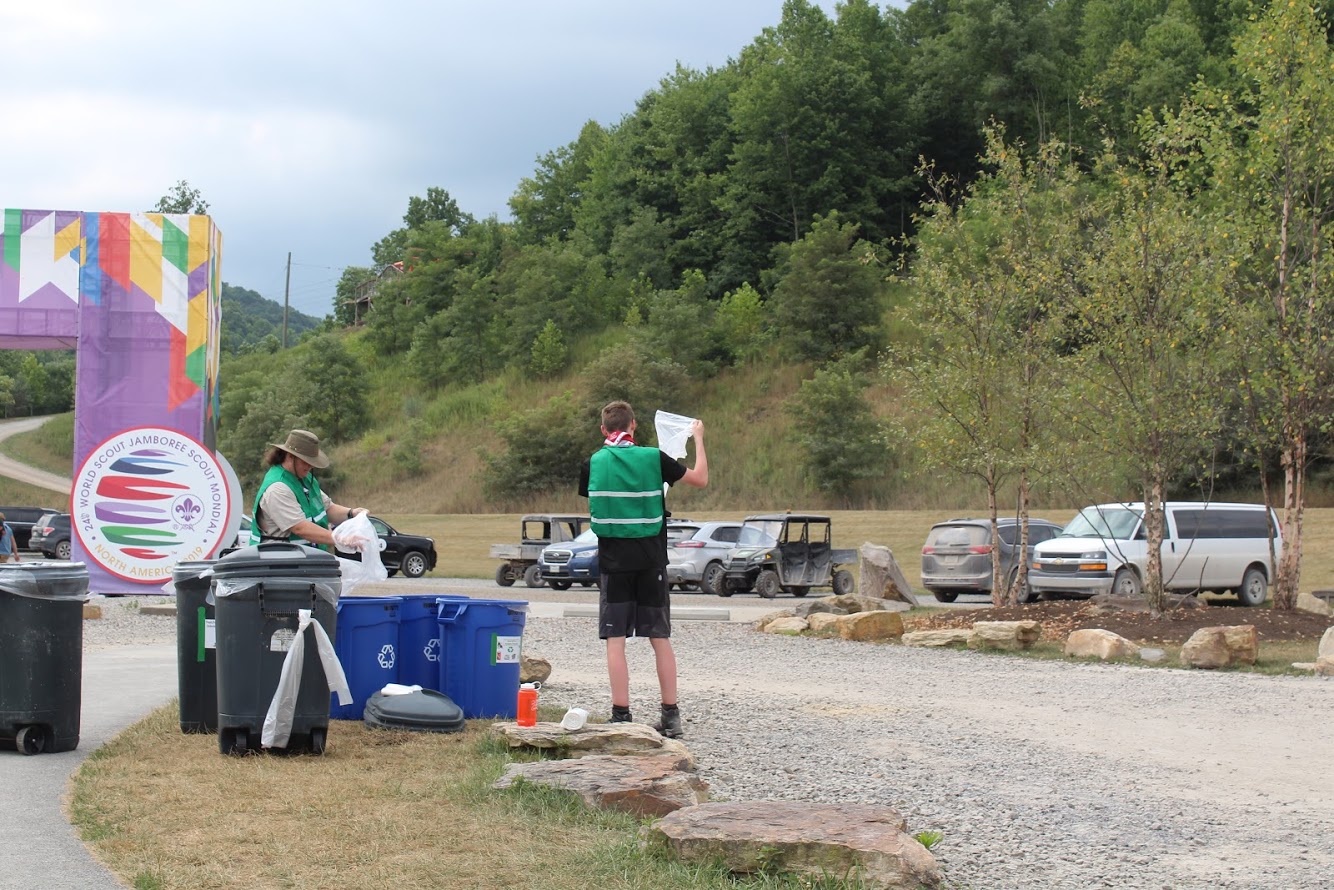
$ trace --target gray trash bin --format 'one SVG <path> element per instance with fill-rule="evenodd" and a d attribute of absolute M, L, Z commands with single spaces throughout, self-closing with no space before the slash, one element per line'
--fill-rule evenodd
<path fill-rule="evenodd" d="M 219 749 L 225 754 L 260 750 L 264 719 L 279 684 L 282 668 L 298 627 L 298 610 L 309 609 L 332 641 L 336 635 L 336 605 L 342 588 L 338 560 L 324 551 L 293 543 L 277 542 L 239 549 L 215 562 L 212 592 L 215 603 L 215 615 Z M 308 628 L 300 683 L 287 751 L 324 753 L 330 710 L 330 694 L 312 631 Z"/>
<path fill-rule="evenodd" d="M 84 563 L 56 562 L 0 563 L 0 744 L 12 745 L 25 754 L 69 751 L 78 747 L 81 710 L 83 604 L 87 601 L 89 576 Z"/>
<path fill-rule="evenodd" d="M 210 597 L 211 572 L 216 560 L 182 561 L 173 567 L 173 581 L 175 589 L 178 656 L 178 686 L 180 725 L 182 733 L 213 732 L 217 730 L 218 717 L 214 603 Z"/>

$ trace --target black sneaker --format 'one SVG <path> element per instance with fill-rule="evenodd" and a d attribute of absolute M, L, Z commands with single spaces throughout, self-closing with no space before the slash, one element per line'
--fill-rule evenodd
<path fill-rule="evenodd" d="M 630 709 L 627 707 L 613 706 L 609 723 L 629 723 L 633 721 Z"/>
<path fill-rule="evenodd" d="M 674 706 L 670 708 L 662 707 L 660 721 L 652 727 L 661 735 L 667 738 L 678 739 L 683 738 L 684 734 L 679 708 Z"/>

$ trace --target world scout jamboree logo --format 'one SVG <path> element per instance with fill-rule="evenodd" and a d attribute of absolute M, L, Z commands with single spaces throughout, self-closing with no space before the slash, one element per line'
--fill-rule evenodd
<path fill-rule="evenodd" d="M 73 528 L 90 560 L 118 578 L 143 584 L 170 580 L 175 562 L 206 559 L 222 546 L 230 518 L 230 499 L 225 471 L 211 451 L 195 439 L 175 430 L 142 426 L 113 435 L 90 451 L 76 473 L 72 515 Z"/>

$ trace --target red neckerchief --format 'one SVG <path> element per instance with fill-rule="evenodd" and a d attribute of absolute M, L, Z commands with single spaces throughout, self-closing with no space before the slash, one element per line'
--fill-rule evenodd
<path fill-rule="evenodd" d="M 605 445 L 615 447 L 626 447 L 635 445 L 632 434 L 627 431 L 617 431 L 608 435 L 604 442 Z"/>

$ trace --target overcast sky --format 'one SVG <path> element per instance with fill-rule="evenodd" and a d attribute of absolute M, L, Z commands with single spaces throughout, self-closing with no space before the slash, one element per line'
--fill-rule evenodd
<path fill-rule="evenodd" d="M 222 278 L 282 302 L 287 252 L 292 251 L 292 306 L 320 317 L 331 312 L 333 287 L 345 265 L 370 265 L 370 245 L 400 224 L 409 197 L 440 185 L 474 216 L 508 215 L 507 200 L 541 155 L 575 139 L 585 120 L 614 124 L 679 63 L 698 69 L 724 64 L 781 16 L 781 0 L 495 0 L 465 4 L 446 0 L 389 0 L 383 3 L 291 0 L 204 2 L 188 0 L 0 0 L 0 54 L 7 78 L 0 92 L 2 207 L 107 211 L 147 210 L 180 178 L 199 188 L 224 236 Z M 834 0 L 819 2 L 833 16 Z"/>

